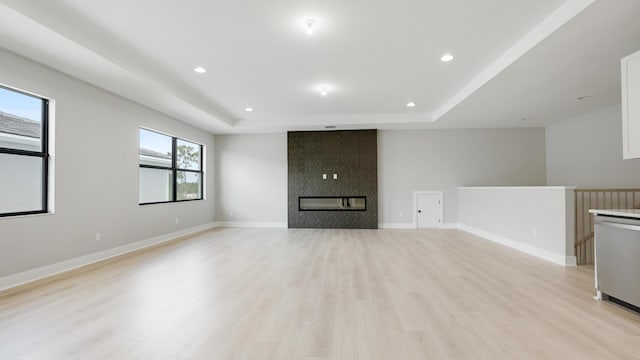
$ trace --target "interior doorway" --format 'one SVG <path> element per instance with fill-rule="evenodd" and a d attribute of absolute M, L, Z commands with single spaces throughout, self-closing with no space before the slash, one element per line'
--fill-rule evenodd
<path fill-rule="evenodd" d="M 428 228 L 436 228 L 441 226 L 443 221 L 443 195 L 442 191 L 414 191 L 414 221 L 417 229 Z"/>

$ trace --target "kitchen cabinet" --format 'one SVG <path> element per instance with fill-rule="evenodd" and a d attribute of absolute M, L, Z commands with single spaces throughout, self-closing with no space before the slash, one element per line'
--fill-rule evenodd
<path fill-rule="evenodd" d="M 622 86 L 622 120 L 623 142 L 623 158 L 626 159 L 640 158 L 640 51 L 626 57 L 621 60 Z"/>

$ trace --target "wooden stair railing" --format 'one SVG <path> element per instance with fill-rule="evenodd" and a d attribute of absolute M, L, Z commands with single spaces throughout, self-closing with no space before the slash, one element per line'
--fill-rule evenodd
<path fill-rule="evenodd" d="M 576 241 L 575 245 L 573 246 L 576 247 L 576 248 L 580 246 L 584 243 L 594 238 L 594 231 L 586 236 Z"/>
<path fill-rule="evenodd" d="M 588 265 L 594 263 L 594 231 L 593 216 L 589 212 L 590 209 L 640 209 L 640 189 L 575 189 L 575 240 L 574 247 L 578 265 Z"/>

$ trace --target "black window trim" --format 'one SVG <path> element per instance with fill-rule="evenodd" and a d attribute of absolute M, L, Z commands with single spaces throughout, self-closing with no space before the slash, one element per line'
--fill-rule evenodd
<path fill-rule="evenodd" d="M 204 166 L 203 159 L 204 145 L 197 142 L 178 137 L 155 130 L 146 127 L 140 126 L 138 130 L 144 130 L 172 138 L 172 163 L 171 167 L 167 167 L 155 165 L 139 164 L 139 168 L 145 168 L 171 171 L 172 177 L 172 188 L 171 199 L 167 201 L 163 201 L 139 203 L 140 206 L 149 205 L 175 203 L 204 200 Z M 200 180 L 201 182 L 199 198 L 193 199 L 189 199 L 177 200 L 177 171 L 197 173 L 200 174 Z M 177 167 L 177 141 L 179 140 L 187 142 L 200 146 L 200 170 L 186 169 Z M 140 150 L 140 144 L 137 149 Z"/>
<path fill-rule="evenodd" d="M 9 87 L 0 85 L 0 88 L 37 99 L 42 102 L 42 117 L 41 122 L 42 126 L 41 141 L 41 147 L 40 151 L 33 151 L 0 147 L 0 154 L 16 155 L 21 156 L 38 157 L 42 158 L 42 189 L 41 193 L 42 197 L 41 201 L 42 207 L 40 210 L 21 211 L 16 212 L 0 213 L 0 217 L 6 217 L 30 215 L 41 214 L 49 214 L 49 182 L 49 159 L 50 159 L 48 142 L 49 134 L 49 100 L 42 97 Z"/>

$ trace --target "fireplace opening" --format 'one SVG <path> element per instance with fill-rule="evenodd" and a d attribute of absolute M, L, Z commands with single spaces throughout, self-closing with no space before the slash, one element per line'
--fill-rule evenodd
<path fill-rule="evenodd" d="M 301 211 L 366 211 L 366 196 L 319 196 L 311 197 L 305 196 L 298 198 L 298 209 Z"/>

